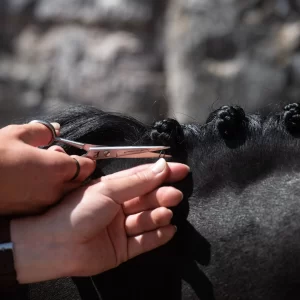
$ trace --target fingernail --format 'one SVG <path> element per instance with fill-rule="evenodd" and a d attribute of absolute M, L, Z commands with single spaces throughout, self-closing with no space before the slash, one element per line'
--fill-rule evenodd
<path fill-rule="evenodd" d="M 165 159 L 161 158 L 154 164 L 154 166 L 152 168 L 153 173 L 159 174 L 160 173 L 166 168 L 166 163 Z"/>
<path fill-rule="evenodd" d="M 60 130 L 60 126 L 61 127 L 59 123 L 55 122 L 51 123 L 51 124 L 55 129 L 56 130 Z"/>
<path fill-rule="evenodd" d="M 177 226 L 174 225 L 175 232 L 177 232 L 178 229 Z"/>

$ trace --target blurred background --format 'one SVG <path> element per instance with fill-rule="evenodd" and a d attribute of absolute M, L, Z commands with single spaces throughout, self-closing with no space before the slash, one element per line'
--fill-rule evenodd
<path fill-rule="evenodd" d="M 283 103 L 299 101 L 300 91 L 300 0 L 70 0 L 0 0 L 0 126 L 30 115 L 43 114 L 57 109 L 62 110 L 72 103 L 91 104 L 105 110 L 126 113 L 148 123 L 167 116 L 175 118 L 182 122 L 203 122 L 211 111 L 225 104 L 239 104 L 248 112 L 259 110 L 267 113 Z"/>

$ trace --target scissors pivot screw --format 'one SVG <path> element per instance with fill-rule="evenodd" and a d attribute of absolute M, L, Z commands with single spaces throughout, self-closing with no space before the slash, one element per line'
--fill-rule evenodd
<path fill-rule="evenodd" d="M 110 151 L 104 151 L 104 155 L 105 157 L 109 157 L 111 155 Z"/>

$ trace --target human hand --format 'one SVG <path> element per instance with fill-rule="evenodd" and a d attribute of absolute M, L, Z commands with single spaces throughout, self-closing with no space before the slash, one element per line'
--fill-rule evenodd
<path fill-rule="evenodd" d="M 11 125 L 0 129 L 0 202 L 0 215 L 7 215 L 38 212 L 56 202 L 66 193 L 79 186 L 94 170 L 95 166 L 95 162 L 87 158 L 78 156 L 74 156 L 80 165 L 80 172 L 76 180 L 70 181 L 77 169 L 76 163 L 73 158 L 67 155 L 60 147 L 54 146 L 47 150 L 37 148 L 37 146 L 47 145 L 51 138 L 51 132 L 47 127 L 39 123 L 31 123 L 23 125 Z M 59 133 L 59 124 L 55 123 L 57 133 Z"/>
<path fill-rule="evenodd" d="M 95 181 L 90 185 L 79 189 L 66 196 L 62 202 L 42 215 L 12 220 L 11 225 L 11 235 L 14 246 L 14 255 L 18 281 L 22 283 L 36 282 L 69 276 L 91 276 L 115 267 L 124 262 L 140 254 L 151 250 L 168 242 L 175 235 L 176 228 L 170 224 L 173 212 L 165 207 L 175 206 L 184 198 L 180 191 L 172 187 L 157 187 L 166 182 L 174 182 L 183 179 L 190 170 L 187 166 L 176 163 L 167 164 L 164 159 L 160 159 L 155 165 L 145 165 L 110 175 Z"/>

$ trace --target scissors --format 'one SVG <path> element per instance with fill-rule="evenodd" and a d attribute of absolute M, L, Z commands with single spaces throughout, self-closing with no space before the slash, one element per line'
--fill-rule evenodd
<path fill-rule="evenodd" d="M 172 156 L 160 153 L 156 153 L 153 151 L 161 151 L 171 148 L 168 146 L 118 146 L 116 147 L 104 146 L 82 143 L 58 137 L 54 128 L 51 123 L 43 120 L 34 120 L 29 123 L 40 123 L 46 126 L 50 131 L 52 135 L 52 138 L 47 147 L 55 142 L 60 142 L 74 147 L 80 149 L 87 151 L 83 156 L 90 158 L 94 160 L 114 158 L 151 158 L 170 157 Z"/>

